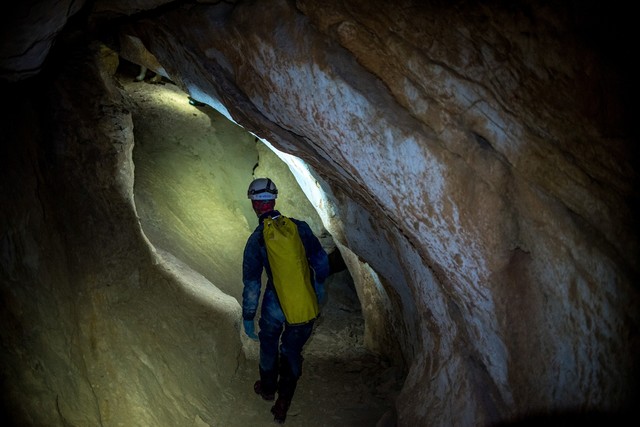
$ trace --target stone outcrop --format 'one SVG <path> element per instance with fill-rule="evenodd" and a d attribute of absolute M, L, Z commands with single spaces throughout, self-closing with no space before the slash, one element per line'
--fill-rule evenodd
<path fill-rule="evenodd" d="M 12 38 L 16 47 L 29 45 L 27 35 L 38 41 L 54 37 L 63 22 L 86 15 L 86 26 L 69 25 L 45 64 L 46 50 L 3 49 L 2 68 L 10 104 L 3 120 L 9 143 L 3 145 L 2 280 L 4 365 L 3 386 L 10 402 L 27 413 L 39 407 L 65 415 L 71 425 L 91 425 L 101 417 L 114 426 L 120 419 L 109 408 L 142 392 L 160 391 L 138 363 L 138 349 L 157 345 L 148 333 L 140 342 L 140 306 L 152 303 L 172 312 L 168 330 L 195 330 L 207 344 L 187 358 L 172 346 L 160 346 L 149 366 L 170 360 L 180 367 L 161 379 L 185 393 L 165 398 L 177 412 L 193 409 L 199 393 L 227 379 L 226 367 L 241 353 L 241 343 L 234 337 L 239 308 L 230 296 L 214 293 L 212 305 L 167 304 L 181 297 L 153 291 L 157 283 L 184 280 L 147 248 L 133 207 L 131 157 L 133 142 L 130 114 L 112 81 L 121 36 L 138 38 L 175 84 L 279 149 L 305 160 L 326 196 L 316 207 L 354 276 L 366 319 L 368 345 L 407 367 L 407 378 L 396 405 L 398 425 L 487 425 L 537 414 L 584 412 L 620 413 L 637 398 L 638 307 L 637 152 L 632 136 L 624 11 L 602 10 L 591 4 L 552 5 L 542 2 L 472 4 L 468 2 L 294 1 L 200 2 L 124 2 L 95 2 L 93 12 L 52 3 L 50 25 L 35 25 L 26 11 Z M 202 348 L 215 348 L 220 341 L 232 346 L 208 367 L 216 374 L 206 382 L 187 367 L 204 362 Z M 94 387 L 100 375 L 138 378 L 124 389 Z M 195 324 L 193 309 L 220 316 L 214 331 Z M 174 416 L 140 411 L 142 424 L 159 425 Z M 64 371 L 70 386 L 61 394 L 48 384 Z M 43 404 L 55 393 L 57 408 Z"/>

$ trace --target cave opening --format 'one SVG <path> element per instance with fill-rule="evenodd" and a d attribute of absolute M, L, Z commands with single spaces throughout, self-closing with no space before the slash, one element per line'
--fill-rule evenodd
<path fill-rule="evenodd" d="M 308 222 L 330 256 L 332 274 L 348 269 L 332 237 L 323 224 L 321 216 L 327 216 L 327 212 L 318 212 L 316 206 L 323 203 L 322 189 L 307 182 L 313 177 L 305 174 L 304 162 L 294 156 L 280 152 L 270 144 L 245 130 L 208 105 L 196 101 L 169 80 L 155 81 L 153 76 L 144 82 L 131 77 L 136 65 L 122 59 L 117 77 L 135 105 L 132 110 L 135 142 L 133 152 L 135 171 L 134 191 L 136 208 L 145 234 L 154 245 L 170 251 L 211 281 L 216 286 L 241 302 L 241 291 L 235 266 L 241 264 L 241 253 L 248 234 L 258 223 L 246 195 L 246 187 L 254 177 L 269 176 L 277 183 L 280 190 L 277 206 L 280 210 Z M 307 193 L 316 199 L 312 205 Z M 348 287 L 354 292 L 352 282 Z"/>
<path fill-rule="evenodd" d="M 136 79 L 137 66 L 122 59 L 116 77 L 129 97 L 134 128 L 134 146 L 133 150 L 135 206 L 143 232 L 155 248 L 171 254 L 207 279 L 213 285 L 242 304 L 242 253 L 248 236 L 257 224 L 257 219 L 246 196 L 246 188 L 253 177 L 270 176 L 280 188 L 277 208 L 283 213 L 307 221 L 329 255 L 331 272 L 326 284 L 328 302 L 303 353 L 305 362 L 299 388 L 307 390 L 295 398 L 301 406 L 314 405 L 310 397 L 325 390 L 352 392 L 355 385 L 359 403 L 346 401 L 347 406 L 357 405 L 358 419 L 372 424 L 392 409 L 392 397 L 399 392 L 403 378 L 402 369 L 366 345 L 363 310 L 352 276 L 332 237 L 323 225 L 321 215 L 307 197 L 294 173 L 281 157 L 287 157 L 298 175 L 304 174 L 303 162 L 276 149 L 245 130 L 208 105 L 197 102 L 169 80 Z M 257 378 L 258 345 L 242 336 L 249 382 Z M 321 189 L 311 185 L 312 197 L 322 198 Z M 250 394 L 251 390 L 246 387 L 236 393 Z"/>

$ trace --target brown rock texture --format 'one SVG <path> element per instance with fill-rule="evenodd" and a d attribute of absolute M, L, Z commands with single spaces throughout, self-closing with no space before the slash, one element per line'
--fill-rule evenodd
<path fill-rule="evenodd" d="M 130 108 L 113 79 L 113 61 L 121 37 L 135 37 L 146 49 L 129 59 L 140 64 L 150 54 L 177 86 L 283 152 L 302 158 L 326 196 L 314 206 L 351 270 L 365 320 L 365 343 L 406 370 L 406 380 L 396 402 L 397 425 L 489 425 L 539 415 L 621 414 L 637 399 L 638 309 L 637 150 L 632 131 L 628 11 L 590 2 L 470 2 L 296 1 L 276 0 L 220 2 L 117 2 L 117 7 L 100 1 L 84 12 L 88 26 L 70 26 L 57 40 L 61 48 L 50 54 L 45 72 L 38 73 L 44 50 L 2 49 L 2 67 L 10 113 L 3 118 L 9 143 L 3 145 L 3 201 L 2 272 L 4 320 L 3 347 L 15 349 L 6 356 L 5 377 L 18 384 L 6 392 L 28 412 L 48 399 L 28 400 L 35 389 L 56 397 L 58 413 L 73 414 L 79 426 L 103 417 L 110 426 L 126 420 L 109 409 L 141 393 L 160 393 L 148 371 L 130 371 L 138 346 L 152 348 L 156 341 L 139 341 L 141 305 L 153 304 L 169 311 L 172 331 L 195 329 L 204 341 L 189 357 L 173 346 L 159 347 L 153 367 L 168 359 L 181 367 L 156 380 L 180 385 L 183 395 L 166 397 L 167 412 L 216 411 L 197 401 L 203 392 L 225 382 L 243 347 L 236 335 L 238 309 L 233 290 L 215 293 L 216 328 L 195 326 L 193 301 L 170 305 L 178 296 L 155 290 L 159 283 L 173 283 L 148 248 L 135 213 L 131 154 L 135 141 Z M 58 25 L 35 27 L 39 15 L 22 14 L 11 46 L 24 46 L 24 35 L 38 27 L 40 40 L 57 35 Z M 231 348 L 208 356 L 212 377 L 204 380 L 188 367 L 204 362 L 205 352 L 221 343 Z M 66 369 L 72 386 L 62 395 L 43 385 Z M 106 382 L 99 390 L 92 385 L 98 376 L 137 378 L 121 390 Z M 82 15 L 51 1 L 52 16 Z M 162 426 L 163 415 L 142 411 L 144 422 Z M 51 332 L 43 326 L 58 318 Z"/>

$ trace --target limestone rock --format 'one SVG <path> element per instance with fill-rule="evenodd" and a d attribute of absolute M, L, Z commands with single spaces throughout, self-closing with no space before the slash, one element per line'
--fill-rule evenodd
<path fill-rule="evenodd" d="M 205 360 L 204 346 L 187 353 L 151 339 L 160 330 L 184 348 L 182 333 L 192 330 L 212 348 L 225 341 L 232 350 L 215 354 L 231 366 L 243 347 L 233 335 L 238 307 L 220 294 L 221 305 L 202 305 L 177 293 L 162 294 L 155 285 L 171 286 L 182 279 L 152 266 L 159 260 L 147 244 L 134 211 L 131 154 L 134 143 L 131 116 L 104 62 L 93 57 L 97 44 L 122 36 L 137 38 L 179 88 L 282 151 L 303 159 L 325 195 L 314 202 L 323 225 L 343 250 L 364 310 L 366 342 L 408 372 L 395 408 L 399 425 L 487 425 L 537 414 L 592 412 L 616 416 L 637 399 L 638 308 L 637 151 L 632 127 L 629 11 L 591 3 L 503 2 L 327 1 L 321 2 L 276 0 L 219 2 L 128 2 L 96 2 L 101 24 L 116 16 L 127 20 L 110 35 L 65 22 L 80 11 L 83 3 L 45 2 L 16 15 L 0 55 L 9 113 L 2 119 L 10 144 L 3 144 L 3 184 L 2 240 L 3 346 L 11 351 L 3 355 L 22 414 L 43 406 L 63 424 L 80 424 L 100 418 L 103 423 L 125 421 L 127 401 L 151 401 L 169 384 L 166 413 L 139 412 L 141 423 L 209 421 L 193 415 L 195 396 L 230 379 L 226 369 Z M 150 302 L 170 311 L 172 322 L 150 324 L 139 309 Z M 213 377 L 201 380 L 187 367 L 208 362 Z M 197 320 L 214 312 L 220 329 L 203 328 Z M 152 378 L 157 366 L 175 364 L 162 378 Z M 61 46 L 46 57 L 62 27 Z M 60 386 L 61 372 L 69 372 L 69 387 Z M 101 380 L 99 393 L 95 381 L 103 373 L 116 381 Z"/>

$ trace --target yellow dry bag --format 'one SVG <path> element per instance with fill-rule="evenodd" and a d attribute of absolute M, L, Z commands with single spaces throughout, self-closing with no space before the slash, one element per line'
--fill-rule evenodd
<path fill-rule="evenodd" d="M 311 280 L 310 270 L 304 246 L 299 235 L 297 225 L 287 217 L 281 215 L 274 218 L 269 217 L 264 219 L 263 235 L 276 292 L 282 309 L 289 324 L 300 324 L 309 322 L 318 316 L 319 310 L 317 299 Z"/>

